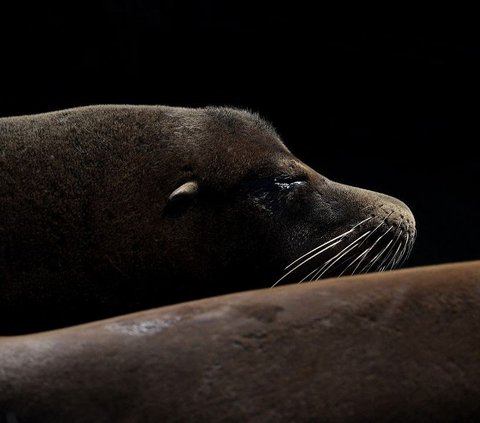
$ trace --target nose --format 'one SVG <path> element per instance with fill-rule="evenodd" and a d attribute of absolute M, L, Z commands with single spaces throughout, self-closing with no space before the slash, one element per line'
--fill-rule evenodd
<path fill-rule="evenodd" d="M 349 210 L 351 210 L 362 220 L 370 217 L 369 226 L 376 225 L 383 223 L 387 228 L 391 226 L 396 230 L 401 230 L 412 239 L 416 236 L 416 223 L 412 212 L 408 206 L 402 201 L 394 197 L 380 193 L 350 186 L 334 182 L 331 182 L 331 187 L 334 192 L 342 197 L 346 203 Z"/>
<path fill-rule="evenodd" d="M 382 212 L 388 216 L 387 220 L 389 223 L 398 225 L 403 224 L 411 233 L 415 232 L 416 224 L 413 214 L 409 207 L 402 201 L 396 198 L 387 195 L 366 190 L 364 190 L 372 202 L 376 203 L 375 207 L 376 213 L 372 213 L 372 215 L 376 215 L 381 214 L 377 218 L 381 217 Z"/>

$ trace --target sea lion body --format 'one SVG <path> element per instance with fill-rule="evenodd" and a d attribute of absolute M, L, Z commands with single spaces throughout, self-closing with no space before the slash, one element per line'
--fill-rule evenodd
<path fill-rule="evenodd" d="M 281 279 L 281 283 L 327 276 L 341 270 L 349 273 L 395 267 L 410 249 L 415 233 L 413 216 L 404 204 L 394 198 L 329 181 L 292 155 L 269 124 L 251 113 L 225 108 L 186 109 L 161 106 L 93 106 L 43 114 L 0 119 L 0 334 L 19 333 L 65 326 L 143 309 L 207 296 L 272 285 Z M 304 254 L 310 254 L 284 274 L 283 269 Z M 335 269 L 348 258 L 352 262 L 350 268 Z M 326 242 L 326 249 L 313 250 Z"/>
<path fill-rule="evenodd" d="M 480 261 L 326 280 L 321 283 L 285 286 L 278 289 L 252 291 L 172 306 L 56 331 L 20 337 L 0 338 L 0 422 L 143 422 L 338 422 L 472 422 L 480 420 Z"/>

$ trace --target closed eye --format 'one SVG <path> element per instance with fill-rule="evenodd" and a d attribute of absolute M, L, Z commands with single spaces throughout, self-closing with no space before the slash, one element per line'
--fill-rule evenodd
<path fill-rule="evenodd" d="M 283 192 L 297 188 L 302 186 L 307 183 L 306 177 L 302 175 L 295 176 L 285 175 L 279 175 L 281 176 L 273 177 L 251 178 L 243 181 L 242 188 L 250 192 L 268 192 L 273 194 L 275 192 Z"/>
<path fill-rule="evenodd" d="M 306 180 L 304 179 L 288 180 L 284 180 L 280 179 L 280 180 L 275 179 L 274 181 L 274 185 L 281 190 L 293 189 L 293 188 L 306 184 Z"/>

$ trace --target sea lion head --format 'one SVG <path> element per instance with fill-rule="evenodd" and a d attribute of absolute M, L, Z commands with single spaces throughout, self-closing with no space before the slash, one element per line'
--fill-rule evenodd
<path fill-rule="evenodd" d="M 414 217 L 405 203 L 386 195 L 334 182 L 314 170 L 293 155 L 270 125 L 256 115 L 245 111 L 226 108 L 207 108 L 194 110 L 190 114 L 172 109 L 170 118 L 181 134 L 190 128 L 188 141 L 174 143 L 174 159 L 168 165 L 175 169 L 168 173 L 175 176 L 166 183 L 169 188 L 163 197 L 160 225 L 169 261 L 160 260 L 175 281 L 189 281 L 179 285 L 201 296 L 293 282 L 309 281 L 327 277 L 393 269 L 409 256 L 416 234 Z"/>

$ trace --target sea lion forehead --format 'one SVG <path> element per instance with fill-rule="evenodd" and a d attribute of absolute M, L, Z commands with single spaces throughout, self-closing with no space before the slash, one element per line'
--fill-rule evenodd
<path fill-rule="evenodd" d="M 204 109 L 206 114 L 214 118 L 217 122 L 221 122 L 226 128 L 233 130 L 238 130 L 245 126 L 246 123 L 254 126 L 260 129 L 267 131 L 276 135 L 274 129 L 271 124 L 264 120 L 257 114 L 247 110 L 230 107 L 211 107 L 211 106 Z"/>
<path fill-rule="evenodd" d="M 205 114 L 209 117 L 208 124 L 213 129 L 215 134 L 220 137 L 222 141 L 233 143 L 251 141 L 253 145 L 268 144 L 269 148 L 277 146 L 280 151 L 288 151 L 272 125 L 255 113 L 246 110 L 224 107 L 208 107 L 204 109 Z"/>
<path fill-rule="evenodd" d="M 256 114 L 245 110 L 221 107 L 208 107 L 203 110 L 206 118 L 204 122 L 204 142 L 202 148 L 210 151 L 208 165 L 210 169 L 227 170 L 231 176 L 235 174 L 242 174 L 252 167 L 257 169 L 261 167 L 276 166 L 274 163 L 294 158 L 272 126 Z"/>

